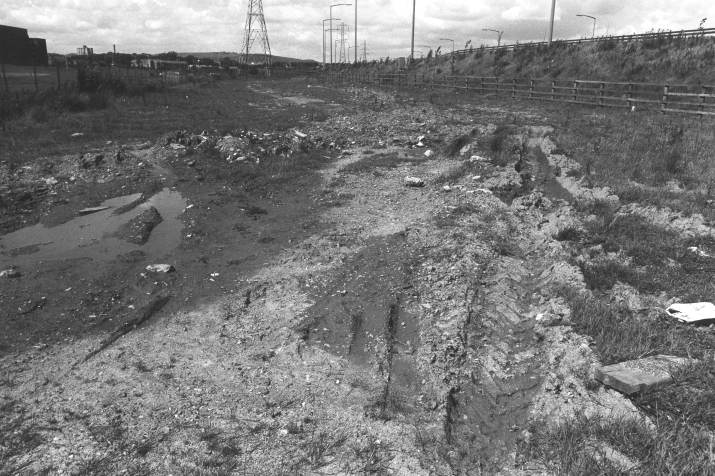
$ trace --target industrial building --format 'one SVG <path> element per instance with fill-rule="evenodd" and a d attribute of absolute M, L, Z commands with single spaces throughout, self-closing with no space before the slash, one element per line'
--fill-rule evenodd
<path fill-rule="evenodd" d="M 141 59 L 136 59 L 131 62 L 132 67 L 160 70 L 167 70 L 186 69 L 187 65 L 187 61 L 175 61 L 150 58 L 143 58 Z"/>
<path fill-rule="evenodd" d="M 94 53 L 93 48 L 87 47 L 85 44 L 82 48 L 77 48 L 77 55 L 82 56 L 92 56 Z"/>
<path fill-rule="evenodd" d="M 48 56 L 45 38 L 30 38 L 26 29 L 3 25 L 0 25 L 0 63 L 27 66 L 37 65 L 38 66 L 44 66 L 48 64 Z"/>

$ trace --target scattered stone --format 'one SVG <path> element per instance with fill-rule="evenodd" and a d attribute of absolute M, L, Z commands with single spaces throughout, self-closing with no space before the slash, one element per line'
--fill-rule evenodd
<path fill-rule="evenodd" d="M 697 323 L 699 324 L 711 322 L 715 322 L 715 304 L 708 302 L 699 302 L 701 303 L 682 304 L 676 303 L 667 308 L 666 311 L 670 316 L 687 323 Z"/>
<path fill-rule="evenodd" d="M 442 189 L 446 192 L 449 192 L 453 189 L 448 185 L 444 185 Z"/>
<path fill-rule="evenodd" d="M 472 162 L 487 162 L 488 160 L 489 159 L 476 155 L 474 155 L 470 157 L 469 161 Z"/>
<path fill-rule="evenodd" d="M 54 177 L 50 177 L 44 180 L 44 181 L 46 185 L 51 186 L 57 185 L 59 183 L 57 179 Z"/>
<path fill-rule="evenodd" d="M 163 274 L 169 273 L 175 271 L 175 269 L 172 265 L 168 264 L 152 264 L 154 265 L 149 265 L 145 267 L 146 271 L 154 273 L 165 273 Z"/>
<path fill-rule="evenodd" d="M 424 154 L 425 157 L 429 158 L 433 156 L 434 154 L 435 153 L 431 150 L 427 150 Z"/>
<path fill-rule="evenodd" d="M 162 217 L 156 208 L 152 206 L 120 227 L 116 235 L 132 244 L 143 245 L 148 241 L 152 231 L 157 225 L 163 221 Z"/>
<path fill-rule="evenodd" d="M 706 258 L 710 258 L 712 256 L 698 247 L 697 246 L 693 246 L 688 248 L 688 251 L 698 256 Z"/>
<path fill-rule="evenodd" d="M 84 134 L 80 132 L 75 133 L 71 134 L 71 137 L 75 138 L 80 137 L 82 137 Z"/>
<path fill-rule="evenodd" d="M 475 175 L 477 176 L 473 176 L 472 179 L 473 181 L 477 181 L 481 179 L 482 177 L 483 176 Z"/>
<path fill-rule="evenodd" d="M 80 163 L 81 167 L 87 169 L 98 165 L 103 162 L 104 158 L 103 154 L 86 153 L 80 156 Z"/>
<path fill-rule="evenodd" d="M 304 133 L 297 130 L 295 130 L 294 133 L 295 136 L 301 139 L 304 139 L 308 137 L 307 134 Z"/>
<path fill-rule="evenodd" d="M 692 362 L 691 359 L 665 355 L 659 355 L 651 357 L 624 362 L 617 364 L 602 367 L 596 370 L 595 375 L 596 379 L 605 385 L 613 388 L 622 393 L 629 395 L 646 392 L 658 387 L 664 386 L 672 382 L 672 376 L 673 371 Z"/>
<path fill-rule="evenodd" d="M 404 180 L 405 185 L 409 187 L 424 187 L 425 183 L 421 178 L 408 176 Z"/>
<path fill-rule="evenodd" d="M 459 154 L 461 156 L 466 156 L 466 155 L 471 149 L 471 144 L 468 144 L 466 145 L 460 149 Z"/>
<path fill-rule="evenodd" d="M 8 279 L 12 279 L 21 277 L 21 273 L 14 267 L 10 268 L 2 271 L 0 271 L 0 278 Z"/>
<path fill-rule="evenodd" d="M 29 300 L 24 302 L 18 309 L 19 314 L 23 315 L 28 314 L 36 310 L 44 308 L 47 302 L 47 298 L 43 296 L 39 299 Z"/>
<path fill-rule="evenodd" d="M 103 211 L 108 209 L 111 207 L 104 206 L 100 206 L 98 207 L 93 207 L 85 208 L 78 211 L 79 215 L 86 215 L 95 213 Z"/>

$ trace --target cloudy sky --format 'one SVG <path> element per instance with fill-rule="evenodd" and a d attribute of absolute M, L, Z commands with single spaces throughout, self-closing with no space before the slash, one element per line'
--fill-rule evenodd
<path fill-rule="evenodd" d="M 155 53 L 172 50 L 182 52 L 213 51 L 236 51 L 240 49 L 245 22 L 248 0 L 3 0 L 0 4 L 0 23 L 27 28 L 31 36 L 47 38 L 49 52 L 68 53 L 85 44 L 100 52 L 109 51 L 116 42 L 118 51 Z M 451 43 L 441 38 L 453 38 L 457 48 L 463 48 L 469 39 L 475 45 L 496 43 L 496 34 L 482 31 L 482 27 L 504 30 L 503 42 L 542 40 L 547 36 L 550 0 L 504 0 L 500 1 L 450 0 L 433 1 L 417 0 L 416 53 L 441 44 L 444 50 L 451 50 Z M 591 35 L 591 19 L 575 17 L 580 13 L 598 17 L 596 34 L 622 34 L 662 29 L 696 29 L 703 18 L 709 18 L 704 27 L 715 27 L 715 0 L 557 0 L 555 38 L 573 38 Z M 329 17 L 329 5 L 337 3 L 354 3 L 354 0 L 263 0 L 264 11 L 273 53 L 277 55 L 317 59 L 322 59 L 321 20 Z M 412 6 L 411 0 L 358 0 L 358 41 L 362 52 L 362 41 L 367 41 L 368 58 L 409 55 Z M 350 25 L 350 46 L 353 42 L 354 7 L 333 7 L 333 15 Z"/>

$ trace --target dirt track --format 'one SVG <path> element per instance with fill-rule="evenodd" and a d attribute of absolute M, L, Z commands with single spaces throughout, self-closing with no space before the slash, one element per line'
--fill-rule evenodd
<path fill-rule="evenodd" d="M 575 221 L 567 201 L 572 194 L 553 172 L 549 130 L 539 118 L 525 112 L 521 119 L 534 123 L 513 129 L 508 140 L 528 148 L 515 172 L 518 152 L 501 167 L 485 159 L 484 141 L 507 112 L 486 108 L 445 108 L 409 99 L 395 106 L 393 97 L 368 90 L 326 91 L 321 88 L 279 83 L 271 90 L 252 84 L 257 104 L 290 110 L 303 137 L 292 130 L 255 130 L 278 137 L 292 149 L 290 166 L 305 160 L 298 176 L 279 167 L 264 176 L 209 149 L 180 137 L 157 139 L 146 147 L 128 144 L 125 161 L 111 165 L 132 176 L 131 185 L 114 196 L 145 192 L 135 205 L 141 210 L 153 202 L 166 224 L 178 218 L 182 229 L 155 227 L 146 245 L 126 245 L 97 236 L 98 250 L 72 258 L 31 260 L 41 247 L 18 253 L 1 247 L 3 264 L 17 264 L 22 277 L 1 282 L 4 333 L 0 364 L 5 442 L 0 453 L 4 472 L 171 474 L 391 473 L 396 474 L 539 474 L 546 469 L 520 457 L 517 446 L 533 416 L 558 418 L 577 409 L 593 413 L 636 415 L 633 405 L 612 390 L 585 388 L 596 362 L 587 340 L 570 331 L 567 307 L 554 290 L 563 285 L 584 287 L 582 276 L 553 234 Z M 66 204 L 49 207 L 48 218 L 60 207 L 72 209 L 58 223 L 109 196 L 88 201 L 84 190 L 66 183 Z M 169 303 L 135 329 L 133 323 L 146 304 L 166 295 Z M 146 264 L 171 263 L 177 270 L 163 276 L 144 271 Z M 324 123 L 305 116 L 305 106 L 321 107 L 330 119 Z M 463 133 L 470 137 L 461 153 L 447 154 L 450 144 Z M 176 194 L 168 209 L 150 198 L 162 190 Z M 404 187 L 405 176 L 422 177 L 424 188 Z M 127 332 L 111 342 L 106 338 L 128 322 Z M 248 148 L 257 154 L 268 145 L 253 140 Z M 270 159 L 251 155 L 247 160 L 270 165 Z M 90 191 L 101 187 L 88 176 Z"/>

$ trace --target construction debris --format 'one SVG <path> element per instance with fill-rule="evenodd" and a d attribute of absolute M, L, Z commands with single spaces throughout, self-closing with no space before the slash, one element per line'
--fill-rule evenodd
<path fill-rule="evenodd" d="M 693 362 L 691 359 L 665 355 L 659 355 L 651 357 L 629 361 L 602 367 L 596 370 L 595 378 L 605 385 L 627 395 L 646 392 L 658 387 L 666 385 L 672 382 L 672 372 L 677 369 Z"/>
<path fill-rule="evenodd" d="M 404 184 L 409 187 L 424 187 L 425 183 L 421 178 L 408 176 L 404 180 Z"/>
<path fill-rule="evenodd" d="M 175 269 L 172 265 L 168 264 L 152 264 L 154 265 L 149 265 L 145 268 L 148 272 L 157 273 L 169 273 L 175 271 Z"/>
<path fill-rule="evenodd" d="M 715 304 L 708 302 L 686 304 L 676 303 L 667 308 L 666 311 L 669 315 L 683 322 L 690 323 L 700 323 L 715 322 Z"/>

